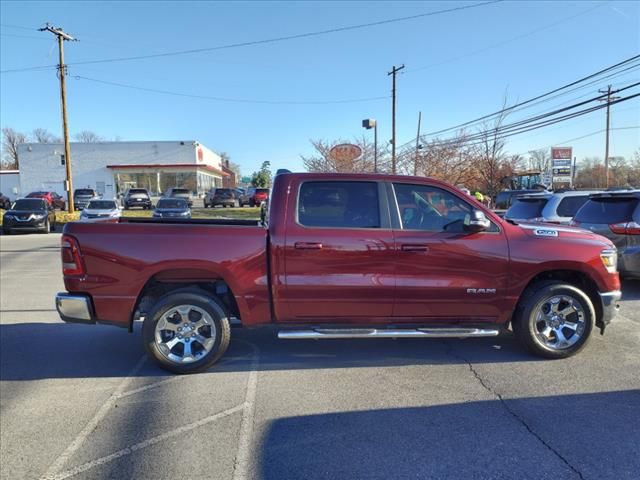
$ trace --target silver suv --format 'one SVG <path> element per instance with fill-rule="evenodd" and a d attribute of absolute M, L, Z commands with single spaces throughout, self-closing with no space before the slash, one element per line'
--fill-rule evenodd
<path fill-rule="evenodd" d="M 599 192 L 595 190 L 583 191 L 572 191 L 535 193 L 518 196 L 505 214 L 504 218 L 510 220 L 519 221 L 552 223 L 563 224 L 568 224 L 583 204 L 587 202 L 590 194 Z"/>

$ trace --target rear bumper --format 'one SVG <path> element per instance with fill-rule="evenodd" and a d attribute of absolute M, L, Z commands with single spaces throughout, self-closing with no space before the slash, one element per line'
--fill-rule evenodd
<path fill-rule="evenodd" d="M 617 290 L 613 291 L 600 293 L 599 294 L 601 300 L 602 312 L 603 312 L 601 330 L 604 331 L 604 329 L 613 319 L 617 315 L 619 308 L 619 303 L 618 303 L 622 296 L 621 291 Z"/>
<path fill-rule="evenodd" d="M 56 308 L 62 320 L 68 323 L 77 323 L 96 324 L 93 305 L 90 297 L 86 295 L 76 294 L 70 294 L 65 292 L 56 294 Z"/>
<path fill-rule="evenodd" d="M 618 267 L 621 277 L 626 278 L 640 278 L 640 245 L 623 249 L 618 252 Z"/>

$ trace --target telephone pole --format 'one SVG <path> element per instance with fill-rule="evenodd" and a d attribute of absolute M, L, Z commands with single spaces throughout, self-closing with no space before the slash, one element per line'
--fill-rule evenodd
<path fill-rule="evenodd" d="M 612 100 L 616 100 L 620 97 L 612 97 L 612 86 L 608 85 L 607 91 L 599 90 L 599 92 L 607 95 L 606 102 L 607 102 L 606 115 L 606 128 L 605 151 L 605 188 L 609 188 L 609 147 L 610 125 L 610 106 Z M 600 99 L 600 101 L 605 101 L 605 99 Z"/>
<path fill-rule="evenodd" d="M 392 174 L 396 174 L 396 76 L 397 72 L 405 68 L 404 64 L 399 67 L 393 66 L 392 71 L 387 73 L 392 76 L 392 137 L 391 141 L 392 147 Z"/>
<path fill-rule="evenodd" d="M 414 164 L 413 175 L 417 177 L 417 171 L 419 155 L 420 144 L 419 141 L 420 137 L 421 121 L 421 110 L 419 113 L 418 119 L 418 123 L 416 141 L 416 146 Z"/>
<path fill-rule="evenodd" d="M 74 212 L 72 177 L 71 156 L 69 141 L 69 136 L 67 120 L 66 99 L 66 86 L 65 82 L 66 70 L 66 66 L 64 62 L 64 41 L 76 41 L 78 40 L 65 32 L 60 28 L 56 28 L 52 27 L 47 23 L 45 27 L 39 29 L 39 31 L 47 31 L 53 34 L 57 37 L 59 50 L 59 57 L 58 74 L 60 82 L 60 90 L 62 117 L 64 145 L 65 153 L 66 181 L 65 187 L 67 191 L 68 209 L 69 214 Z"/>

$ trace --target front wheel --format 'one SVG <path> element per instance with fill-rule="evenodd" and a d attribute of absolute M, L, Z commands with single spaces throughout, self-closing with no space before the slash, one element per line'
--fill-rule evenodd
<path fill-rule="evenodd" d="M 230 326 L 228 317 L 224 309 L 218 301 L 200 289 L 187 289 L 167 294 L 161 298 L 145 318 L 142 333 L 144 344 L 149 355 L 164 369 L 181 374 L 198 372 L 206 369 L 219 360 L 227 349 L 230 339 Z"/>
<path fill-rule="evenodd" d="M 585 347 L 595 324 L 595 310 L 592 302 L 584 291 L 574 286 L 558 281 L 550 281 L 531 286 L 525 293 L 513 322 L 513 330 L 517 339 L 533 353 L 544 358 L 556 359 L 569 357 L 577 353 Z"/>

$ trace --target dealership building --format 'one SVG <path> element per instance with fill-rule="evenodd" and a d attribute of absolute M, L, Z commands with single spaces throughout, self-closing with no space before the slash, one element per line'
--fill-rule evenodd
<path fill-rule="evenodd" d="M 105 198 L 115 198 L 130 188 L 146 188 L 153 197 L 173 187 L 188 188 L 195 195 L 201 195 L 213 187 L 235 186 L 235 176 L 218 154 L 196 141 L 136 141 L 85 143 L 70 143 L 74 188 L 92 188 Z M 19 172 L 19 196 L 38 190 L 55 191 L 61 195 L 65 195 L 66 163 L 63 143 L 28 143 L 18 146 Z"/>

